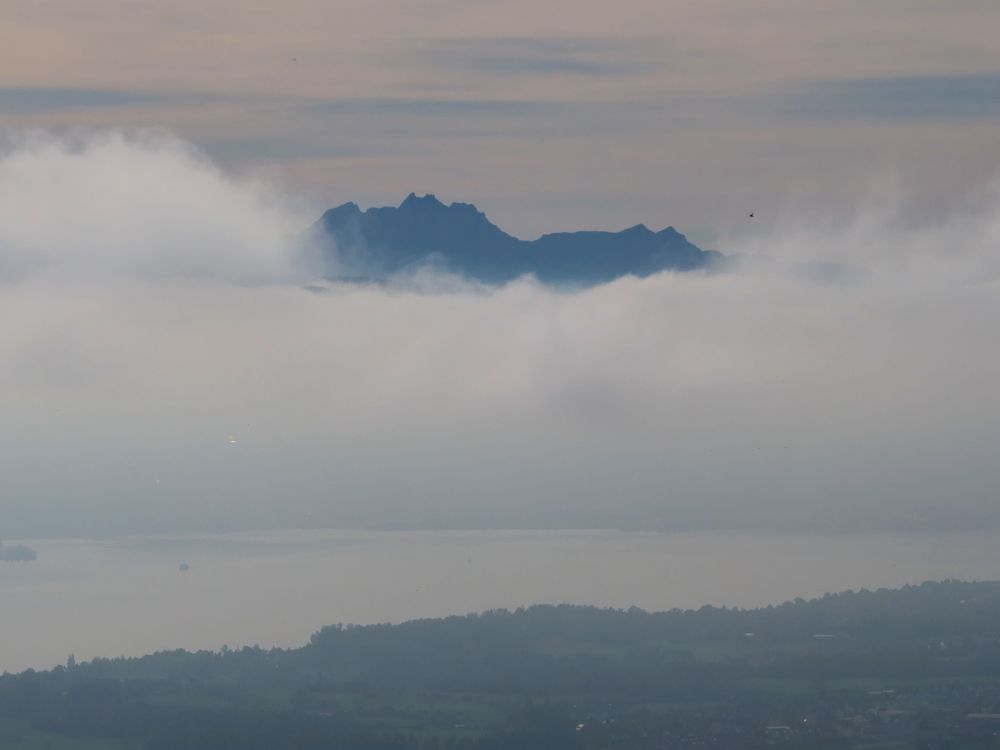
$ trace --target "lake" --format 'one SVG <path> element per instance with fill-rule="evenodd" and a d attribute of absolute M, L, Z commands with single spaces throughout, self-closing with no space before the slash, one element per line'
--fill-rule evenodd
<path fill-rule="evenodd" d="M 951 577 L 982 580 L 1000 578 L 1000 532 L 809 535 L 711 532 L 662 534 L 606 531 L 479 531 L 421 532 L 289 531 L 174 537 L 141 537 L 107 540 L 43 540 L 23 542 L 39 552 L 36 562 L 0 563 L 0 671 L 52 667 L 74 653 L 78 660 L 101 656 L 137 655 L 163 649 L 301 645 L 324 624 L 388 622 L 542 603 L 575 603 L 657 610 L 708 604 L 748 607 L 853 588 L 889 587 Z"/>

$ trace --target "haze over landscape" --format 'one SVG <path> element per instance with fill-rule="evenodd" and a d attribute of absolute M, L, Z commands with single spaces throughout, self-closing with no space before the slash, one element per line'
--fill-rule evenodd
<path fill-rule="evenodd" d="M 998 312 L 996 248 L 1000 217 L 995 193 L 985 188 L 962 212 L 922 226 L 902 220 L 896 207 L 877 204 L 846 222 L 797 221 L 725 246 L 729 266 L 718 272 L 663 273 L 567 291 L 524 277 L 497 287 L 417 263 L 380 284 L 329 281 L 329 248 L 323 269 L 298 242 L 317 216 L 297 209 L 294 199 L 258 182 L 229 176 L 183 143 L 167 136 L 105 133 L 68 140 L 37 134 L 12 145 L 0 163 L 0 264 L 4 268 L 0 461 L 7 491 L 0 511 L 6 536 L 95 535 L 272 527 L 573 527 L 893 529 L 982 527 L 997 524 L 994 387 L 1000 368 L 993 322 Z"/>
<path fill-rule="evenodd" d="M 622 0 L 241 1 L 7 0 L 0 9 L 0 703 L 0 748 L 71 750 L 509 750 L 994 748 L 1000 733 L 999 577 L 1000 279 L 1000 4 L 983 1 Z"/>

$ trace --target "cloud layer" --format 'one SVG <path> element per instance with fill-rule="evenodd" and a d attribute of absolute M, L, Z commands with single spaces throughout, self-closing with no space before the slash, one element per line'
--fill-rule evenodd
<path fill-rule="evenodd" d="M 644 280 L 628 279 L 574 294 L 557 293 L 527 279 L 490 291 L 427 275 L 393 287 L 327 285 L 323 293 L 303 289 L 288 239 L 309 222 L 266 188 L 225 175 L 171 139 L 104 135 L 71 143 L 35 138 L 10 147 L 0 163 L 0 419 L 0 529 L 7 535 L 80 534 L 267 526 L 529 526 L 909 528 L 1000 524 L 995 448 L 1000 421 L 997 269 L 1000 204 L 990 192 L 944 221 L 914 225 L 889 203 L 839 225 L 799 215 L 774 233 L 724 247 L 749 258 L 740 271 L 722 275 L 661 275 Z M 852 271 L 835 279 L 809 272 L 808 260 L 846 263 Z"/>
<path fill-rule="evenodd" d="M 57 140 L 40 133 L 9 139 L 0 162 L 0 273 L 7 278 L 40 273 L 65 273 L 75 278 L 111 274 L 156 278 L 183 276 L 249 282 L 284 280 L 291 271 L 288 249 L 302 222 L 279 204 L 279 197 L 262 185 L 229 179 L 190 147 L 165 134 L 146 133 L 128 138 L 112 131 Z"/>

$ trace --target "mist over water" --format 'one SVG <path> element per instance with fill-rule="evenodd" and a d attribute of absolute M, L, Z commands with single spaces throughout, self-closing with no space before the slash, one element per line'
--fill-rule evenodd
<path fill-rule="evenodd" d="M 0 162 L 0 434 L 0 529 L 5 537 L 84 536 L 270 528 L 567 528 L 925 530 L 997 526 L 995 448 L 1000 423 L 997 268 L 1000 202 L 987 190 L 963 211 L 930 224 L 912 223 L 891 203 L 873 203 L 851 222 L 834 224 L 807 215 L 753 229 L 720 247 L 741 260 L 726 274 L 664 274 L 571 292 L 553 290 L 526 278 L 494 290 L 423 271 L 388 287 L 326 283 L 322 294 L 302 288 L 317 278 L 294 251 L 295 239 L 315 217 L 289 208 L 297 203 L 272 188 L 222 172 L 183 144 L 165 137 L 100 134 L 67 141 L 39 135 L 11 142 Z M 684 217 L 662 217 L 682 228 Z"/>
<path fill-rule="evenodd" d="M 1000 202 L 987 190 L 964 211 L 932 224 L 914 224 L 890 201 L 837 225 L 801 215 L 754 228 L 720 248 L 737 259 L 724 274 L 663 274 L 573 291 L 550 289 L 529 278 L 492 289 L 425 268 L 382 286 L 324 282 L 297 241 L 315 217 L 273 188 L 221 172 L 186 145 L 168 137 L 108 134 L 62 140 L 36 135 L 9 143 L 0 168 L 0 537 L 36 539 L 37 561 L 0 564 L 4 632 L 0 668 L 45 667 L 65 660 L 184 647 L 298 645 L 327 623 L 393 621 L 553 601 L 659 609 L 717 604 L 752 606 L 855 587 L 893 586 L 947 577 L 994 578 L 1000 575 L 997 436 Z M 603 531 L 617 528 L 682 532 L 665 534 Z M 363 527 L 403 532 L 320 531 Z"/>

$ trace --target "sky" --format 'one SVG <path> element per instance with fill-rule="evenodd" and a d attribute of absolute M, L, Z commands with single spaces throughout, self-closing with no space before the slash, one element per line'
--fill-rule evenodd
<path fill-rule="evenodd" d="M 197 146 L 228 170 L 266 177 L 308 200 L 315 211 L 352 199 L 364 206 L 397 204 L 410 191 L 476 204 L 506 230 L 528 239 L 548 231 L 675 225 L 702 246 L 719 248 L 732 232 L 746 232 L 745 215 L 755 210 L 762 233 L 779 213 L 807 206 L 847 218 L 889 179 L 908 186 L 913 214 L 949 213 L 956 199 L 993 178 L 1000 137 L 1000 50 L 995 42 L 1000 6 L 989 0 L 755 0 L 626 0 L 608 4 L 576 0 L 340 0 L 142 2 L 135 0 L 7 0 L 0 11 L 0 126 L 6 128 L 161 127 Z"/>
<path fill-rule="evenodd" d="M 843 530 L 997 528 L 1000 357 L 995 322 L 1000 314 L 1000 191 L 997 174 L 1000 63 L 992 35 L 1000 9 L 980 2 L 539 3 L 504 2 L 264 3 L 13 2 L 0 11 L 0 538 L 268 528 L 742 528 Z M 384 286 L 322 283 L 296 248 L 296 240 L 325 207 L 350 199 L 365 205 L 396 203 L 410 190 L 475 203 L 503 228 L 526 237 L 550 230 L 669 225 L 737 259 L 725 273 L 660 274 L 567 293 L 526 278 L 492 289 L 424 268 Z M 841 274 L 816 274 L 816 264 L 836 264 Z"/>

